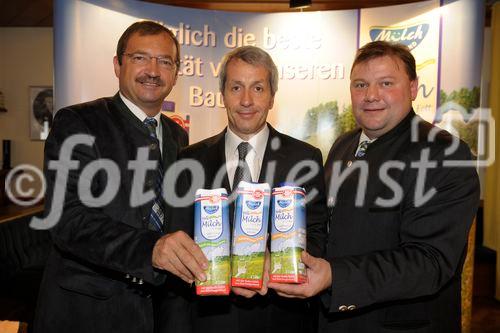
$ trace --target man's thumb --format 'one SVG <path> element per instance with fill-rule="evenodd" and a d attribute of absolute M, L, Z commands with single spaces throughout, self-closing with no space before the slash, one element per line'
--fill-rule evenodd
<path fill-rule="evenodd" d="M 305 251 L 303 251 L 301 257 L 302 261 L 306 266 L 310 268 L 314 268 L 316 265 L 316 261 L 317 259 L 309 254 Z"/>

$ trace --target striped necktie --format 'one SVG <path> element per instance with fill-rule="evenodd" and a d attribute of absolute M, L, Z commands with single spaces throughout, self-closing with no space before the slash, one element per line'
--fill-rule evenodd
<path fill-rule="evenodd" d="M 239 159 L 238 163 L 233 180 L 233 190 L 235 190 L 240 182 L 241 181 L 251 182 L 252 181 L 250 169 L 245 159 L 251 147 L 248 142 L 241 142 L 238 146 Z"/>
<path fill-rule="evenodd" d="M 155 193 L 155 197 L 150 216 L 149 222 L 153 229 L 161 233 L 163 232 L 164 218 L 164 212 L 162 200 L 163 167 L 162 164 L 161 152 L 160 154 L 157 169 L 156 168 L 157 174 L 155 178 L 155 186 L 154 191 Z M 158 124 L 156 120 L 152 117 L 148 117 L 143 121 L 148 130 L 151 137 L 155 140 L 157 144 L 159 150 L 159 142 L 158 138 L 156 134 L 156 128 Z"/>

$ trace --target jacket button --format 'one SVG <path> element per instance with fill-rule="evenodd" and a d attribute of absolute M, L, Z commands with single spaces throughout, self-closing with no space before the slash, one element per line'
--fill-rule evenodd
<path fill-rule="evenodd" d="M 344 312 L 348 310 L 348 307 L 346 305 L 342 305 L 340 306 L 339 307 L 339 311 Z"/>
<path fill-rule="evenodd" d="M 156 150 L 158 147 L 159 146 L 155 143 L 151 143 L 149 146 L 150 150 Z"/>
<path fill-rule="evenodd" d="M 357 309 L 356 308 L 356 306 L 354 305 L 350 305 L 346 308 L 350 311 Z"/>
<path fill-rule="evenodd" d="M 153 180 L 149 180 L 145 182 L 147 183 L 146 184 L 148 188 L 152 188 L 153 186 Z"/>

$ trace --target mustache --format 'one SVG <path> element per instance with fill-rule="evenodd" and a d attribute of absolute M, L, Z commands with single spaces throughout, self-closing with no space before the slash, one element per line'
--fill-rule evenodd
<path fill-rule="evenodd" d="M 140 83 L 144 83 L 155 84 L 161 86 L 165 85 L 164 84 L 164 81 L 158 76 L 153 76 L 146 74 L 139 76 L 135 79 Z"/>

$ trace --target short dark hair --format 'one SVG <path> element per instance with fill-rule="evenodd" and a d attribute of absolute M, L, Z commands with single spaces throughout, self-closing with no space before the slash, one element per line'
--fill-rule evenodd
<path fill-rule="evenodd" d="M 408 76 L 411 81 L 417 79 L 415 59 L 407 46 L 400 44 L 383 41 L 375 41 L 366 44 L 357 51 L 356 56 L 351 69 L 351 74 L 354 67 L 359 64 L 366 62 L 375 58 L 386 56 L 399 58 L 403 63 Z"/>
<path fill-rule="evenodd" d="M 175 61 L 178 68 L 180 64 L 180 46 L 178 41 L 173 32 L 161 24 L 153 21 L 146 21 L 139 21 L 134 23 L 127 28 L 121 36 L 117 44 L 117 48 L 116 55 L 118 59 L 118 62 L 121 66 L 122 62 L 121 59 L 126 49 L 128 41 L 133 34 L 137 32 L 140 36 L 149 35 L 155 35 L 159 34 L 164 33 L 168 34 L 173 41 L 175 45 L 176 49 L 176 57 Z"/>
<path fill-rule="evenodd" d="M 275 64 L 270 55 L 266 51 L 254 46 L 243 46 L 235 49 L 224 56 L 219 79 L 219 89 L 223 94 L 227 77 L 227 67 L 231 60 L 235 59 L 239 59 L 251 65 L 261 65 L 269 72 L 269 81 L 271 90 L 271 94 L 273 97 L 278 89 L 279 74 Z"/>

